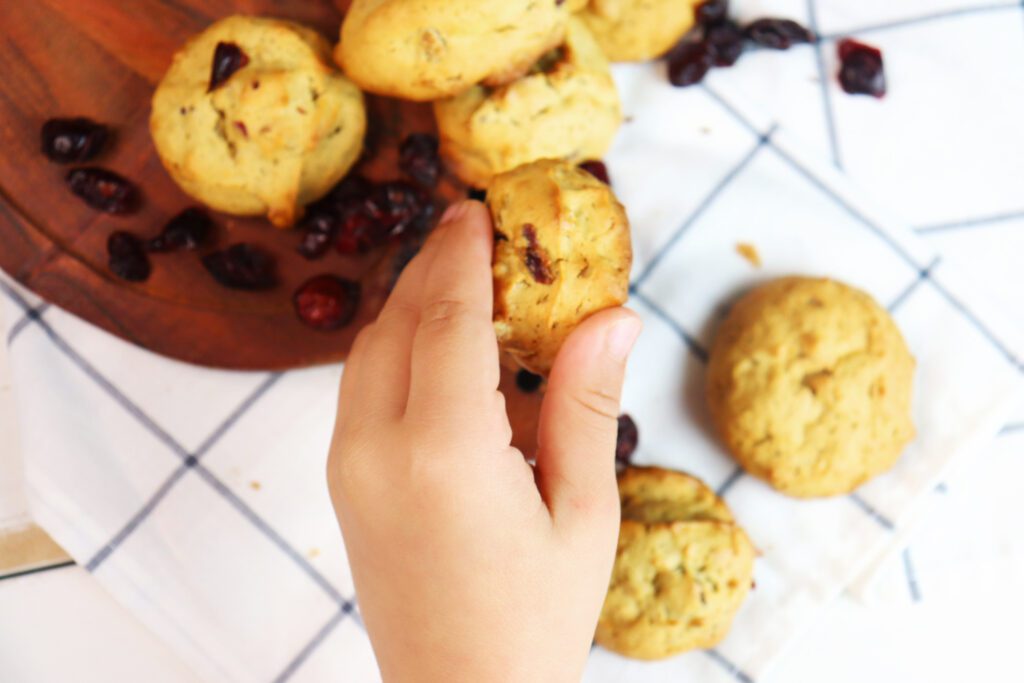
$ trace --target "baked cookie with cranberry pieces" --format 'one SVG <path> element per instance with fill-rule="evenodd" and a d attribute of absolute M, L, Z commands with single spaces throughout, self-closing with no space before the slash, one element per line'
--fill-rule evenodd
<path fill-rule="evenodd" d="M 150 129 L 159 156 L 171 176 L 187 194 L 214 209 L 235 215 L 266 215 L 275 226 L 288 227 L 301 215 L 303 206 L 322 196 L 346 174 L 361 152 L 367 122 L 362 94 L 332 63 L 329 43 L 315 31 L 291 22 L 248 16 L 231 16 L 213 24 L 181 47 L 153 95 Z"/>
<path fill-rule="evenodd" d="M 527 164 L 494 177 L 486 198 L 494 222 L 495 236 L 493 269 L 494 283 L 494 325 L 505 365 L 521 367 L 546 377 L 565 338 L 587 317 L 603 309 L 623 304 L 627 300 L 632 256 L 629 226 L 625 211 L 606 184 L 567 161 L 546 159 Z"/>

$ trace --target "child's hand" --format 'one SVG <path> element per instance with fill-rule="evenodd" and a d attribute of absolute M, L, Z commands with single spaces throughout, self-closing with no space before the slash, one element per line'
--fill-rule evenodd
<path fill-rule="evenodd" d="M 619 399 L 626 358 L 640 329 L 640 319 L 625 309 L 606 310 L 588 319 L 566 340 L 551 374 L 541 414 L 536 468 L 510 445 L 511 431 L 500 392 L 498 350 L 492 323 L 492 225 L 486 208 L 475 201 L 452 206 L 419 255 L 407 267 L 377 321 L 358 336 L 344 371 L 336 430 L 328 466 L 329 485 L 346 544 L 362 614 L 385 681 L 473 682 L 514 681 L 541 683 L 580 680 L 614 560 L 619 518 L 614 456 Z"/>

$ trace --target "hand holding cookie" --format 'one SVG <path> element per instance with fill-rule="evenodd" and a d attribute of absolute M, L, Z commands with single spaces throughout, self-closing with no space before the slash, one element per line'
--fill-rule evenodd
<path fill-rule="evenodd" d="M 476 201 L 452 206 L 419 255 L 408 265 L 376 323 L 365 328 L 354 345 L 341 387 L 338 420 L 328 468 L 330 488 L 343 533 L 365 623 L 385 680 L 506 681 L 579 681 L 615 555 L 619 508 L 614 463 L 618 405 L 626 358 L 640 329 L 639 318 L 618 306 L 587 317 L 564 342 L 552 368 L 540 421 L 538 453 L 534 467 L 510 444 L 511 432 L 499 387 L 498 343 L 492 322 L 492 226 L 487 209 Z"/>

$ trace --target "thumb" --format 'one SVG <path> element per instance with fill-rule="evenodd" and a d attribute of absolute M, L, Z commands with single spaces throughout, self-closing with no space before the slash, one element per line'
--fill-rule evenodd
<path fill-rule="evenodd" d="M 614 308 L 597 313 L 579 325 L 564 342 L 551 371 L 540 415 L 536 464 L 540 491 L 555 519 L 586 516 L 607 506 L 618 511 L 614 462 L 619 405 L 627 358 L 642 327 L 639 316 L 625 308 Z"/>

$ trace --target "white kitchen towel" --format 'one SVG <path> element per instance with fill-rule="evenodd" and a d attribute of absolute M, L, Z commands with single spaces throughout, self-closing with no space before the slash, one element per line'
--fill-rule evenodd
<path fill-rule="evenodd" d="M 742 115 L 777 121 L 789 132 L 795 132 L 811 151 L 829 160 L 855 183 L 899 212 L 900 219 L 945 260 L 966 269 L 983 290 L 981 305 L 997 307 L 1019 322 L 1024 321 L 1024 271 L 1018 263 L 1024 250 L 1024 197 L 1019 190 L 1024 173 L 1024 73 L 1017 67 L 1024 62 L 1024 5 L 1015 0 L 860 0 L 732 0 L 732 14 L 745 21 L 762 16 L 788 16 L 815 29 L 823 38 L 817 45 L 782 52 L 762 50 L 746 54 L 737 69 L 712 71 L 705 84 L 734 103 Z M 937 553 L 903 548 L 913 524 L 907 522 L 890 545 L 890 551 L 871 564 L 848 590 L 865 602 L 876 603 L 906 596 L 921 601 L 920 577 L 947 575 Z M 837 85 L 837 42 L 848 36 L 877 46 L 883 52 L 889 92 L 883 100 L 845 95 Z M 1024 404 L 1003 431 L 1004 441 L 1024 426 Z M 949 542 L 974 547 L 972 526 L 962 525 L 962 544 L 952 535 Z M 945 504 L 944 485 L 918 515 Z M 1012 561 L 995 546 L 987 559 L 996 565 Z M 1008 459 L 1002 459 L 999 466 L 1007 480 L 1017 476 Z M 880 561 L 888 563 L 887 580 L 876 586 Z M 993 525 L 1010 533 L 1011 522 L 1007 519 Z"/>
<path fill-rule="evenodd" d="M 762 552 L 756 574 L 757 587 L 738 617 L 733 633 L 718 649 L 653 664 L 635 663 L 595 649 L 587 680 L 659 680 L 688 674 L 756 680 L 799 629 L 885 547 L 894 532 L 955 458 L 969 454 L 1004 424 L 1021 390 L 1018 360 L 1024 337 L 1012 322 L 989 308 L 956 272 L 849 187 L 837 170 L 808 158 L 771 123 L 743 118 L 719 95 L 705 89 L 675 90 L 666 85 L 657 66 L 621 68 L 618 75 L 631 118 L 608 159 L 613 181 L 635 224 L 634 303 L 647 325 L 630 368 L 624 403 L 641 428 L 638 461 L 689 469 L 721 492 Z M 324 485 L 323 471 L 340 366 L 277 374 L 220 372 L 186 366 L 127 345 L 52 307 L 40 312 L 35 298 L 5 284 L 13 304 L 10 356 L 26 456 L 27 489 L 37 519 L 69 552 L 211 681 L 371 679 L 376 675 Z M 741 473 L 710 435 L 701 395 L 704 358 L 717 313 L 739 291 L 766 278 L 792 272 L 830 275 L 864 288 L 892 311 L 918 360 L 915 419 L 920 435 L 895 469 L 849 497 L 823 501 L 791 501 Z M 735 252 L 737 243 L 753 244 L 765 264 L 758 269 Z"/>
<path fill-rule="evenodd" d="M 911 237 L 888 212 L 877 208 L 830 164 L 804 150 L 777 127 L 775 110 L 741 102 L 744 61 L 735 70 L 713 73 L 707 87 L 672 90 L 657 65 L 620 67 L 617 74 L 629 119 L 608 159 L 613 182 L 635 225 L 634 305 L 647 323 L 626 382 L 625 407 L 640 425 L 641 445 L 637 460 L 688 469 L 721 491 L 762 552 L 754 590 L 729 638 L 718 649 L 653 664 L 632 662 L 595 649 L 586 677 L 590 681 L 763 680 L 771 662 L 819 610 L 883 551 L 952 464 L 970 456 L 1008 420 L 1021 391 L 1020 360 L 1024 347 L 1018 310 L 962 277 L 955 253 L 939 253 Z M 37 520 L 114 594 L 210 681 L 373 681 L 377 676 L 324 486 L 323 471 L 340 366 L 278 374 L 218 372 L 181 365 L 120 342 L 4 281 L 9 343 L 30 498 Z M 919 361 L 915 417 L 920 435 L 896 468 L 850 497 L 810 502 L 788 500 L 739 472 L 711 436 L 701 398 L 703 360 L 717 312 L 739 291 L 757 281 L 792 272 L 830 275 L 862 287 L 891 309 Z M 836 101 L 884 117 L 900 115 L 899 100 L 850 99 L 820 81 Z M 802 47 L 784 55 L 756 52 L 743 60 L 807 59 L 816 64 L 816 47 Z M 753 244 L 765 263 L 756 269 L 734 251 L 738 242 Z M 914 173 L 943 181 L 947 168 L 923 164 Z M 1006 256 L 997 243 L 975 251 L 997 262 Z M 899 64 L 899 48 L 886 48 L 887 64 Z M 950 208 L 933 222 L 963 218 Z M 892 114 L 865 109 L 893 103 Z M 851 134 L 841 147 L 860 149 Z M 952 200 L 944 194 L 933 199 L 945 208 Z M 874 1 L 867 9 L 893 12 Z"/>

